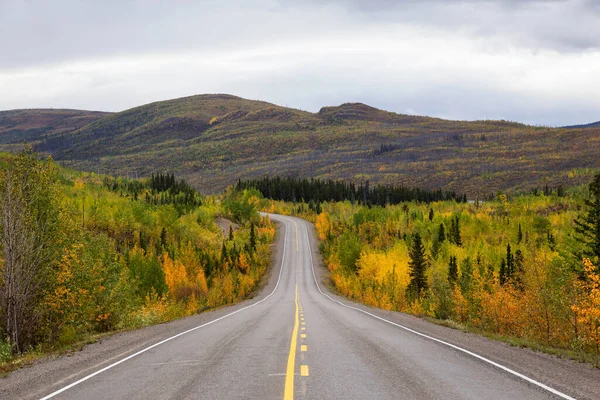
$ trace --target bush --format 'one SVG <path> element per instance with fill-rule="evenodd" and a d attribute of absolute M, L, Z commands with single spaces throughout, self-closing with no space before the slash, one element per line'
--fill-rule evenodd
<path fill-rule="evenodd" d="M 10 361 L 12 357 L 12 347 L 11 342 L 0 339 L 0 363 L 2 363 Z"/>

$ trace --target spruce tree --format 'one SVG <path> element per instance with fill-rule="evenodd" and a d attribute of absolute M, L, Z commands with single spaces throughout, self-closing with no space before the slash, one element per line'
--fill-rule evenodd
<path fill-rule="evenodd" d="M 523 235 L 522 228 L 521 224 L 519 222 L 518 227 L 517 240 L 517 244 L 519 244 L 521 243 L 523 239 Z"/>
<path fill-rule="evenodd" d="M 507 280 L 512 279 L 513 276 L 515 271 L 514 258 L 511 251 L 511 247 L 510 244 L 507 244 L 506 257 L 506 276 Z"/>
<path fill-rule="evenodd" d="M 458 269 L 457 260 L 456 256 L 450 256 L 449 266 L 448 271 L 448 280 L 452 287 L 455 285 L 458 279 Z"/>
<path fill-rule="evenodd" d="M 579 215 L 575 222 L 575 227 L 578 238 L 584 245 L 583 253 L 581 256 L 589 258 L 593 264 L 597 266 L 597 272 L 600 272 L 600 183 L 600 173 L 597 173 L 589 186 L 589 199 L 585 200 L 585 210 L 583 214 Z"/>
<path fill-rule="evenodd" d="M 253 251 L 257 250 L 256 249 L 256 236 L 255 227 L 254 223 L 251 224 L 250 233 L 250 249 Z"/>
<path fill-rule="evenodd" d="M 507 279 L 506 264 L 506 260 L 503 258 L 501 261 L 500 267 L 499 270 L 499 281 L 500 285 L 504 285 L 506 283 Z"/>
<path fill-rule="evenodd" d="M 232 225 L 229 225 L 229 227 L 228 240 L 232 241 L 234 238 Z"/>
<path fill-rule="evenodd" d="M 434 217 L 434 212 L 432 208 L 430 208 L 428 217 L 430 222 L 431 221 L 432 221 Z"/>
<path fill-rule="evenodd" d="M 421 297 L 428 288 L 427 279 L 425 274 L 427 267 L 427 260 L 425 254 L 425 249 L 420 234 L 416 233 L 413 240 L 412 246 L 409 252 L 410 259 L 409 266 L 409 270 L 410 282 L 407 288 L 408 293 L 415 297 Z"/>
<path fill-rule="evenodd" d="M 438 232 L 437 240 L 440 244 L 444 242 L 446 239 L 445 228 L 443 223 L 440 223 L 440 224 Z"/>

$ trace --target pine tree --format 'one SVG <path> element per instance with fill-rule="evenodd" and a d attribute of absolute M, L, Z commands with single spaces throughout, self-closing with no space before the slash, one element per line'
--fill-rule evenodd
<path fill-rule="evenodd" d="M 449 266 L 448 271 L 448 280 L 452 287 L 453 286 L 455 285 L 458 279 L 458 269 L 457 260 L 456 256 L 450 256 Z"/>
<path fill-rule="evenodd" d="M 420 234 L 416 233 L 413 240 L 412 246 L 409 252 L 410 259 L 409 266 L 409 270 L 410 282 L 407 288 L 408 293 L 415 297 L 421 297 L 427 289 L 428 287 L 427 281 L 425 273 L 427 268 L 427 260 L 425 254 L 425 249 Z"/>
<path fill-rule="evenodd" d="M 506 276 L 507 280 L 511 280 L 513 276 L 515 271 L 514 258 L 511 251 L 511 247 L 510 244 L 507 244 L 506 257 Z"/>
<path fill-rule="evenodd" d="M 460 230 L 460 226 L 459 219 L 458 215 L 453 218 L 451 222 L 450 241 L 453 243 L 458 246 L 462 246 L 462 242 Z"/>
<path fill-rule="evenodd" d="M 589 186 L 590 198 L 585 201 L 585 205 L 586 209 L 584 214 L 579 215 L 575 221 L 575 225 L 576 232 L 580 240 L 584 245 L 583 254 L 576 254 L 580 261 L 582 255 L 589 258 L 596 267 L 596 272 L 600 272 L 600 173 L 597 173 Z"/>
<path fill-rule="evenodd" d="M 165 228 L 163 227 L 161 231 L 160 238 L 160 245 L 162 249 L 165 249 L 167 246 L 167 233 Z"/>
<path fill-rule="evenodd" d="M 434 217 L 434 213 L 433 208 L 430 208 L 428 217 L 430 222 L 431 221 L 432 221 Z"/>
<path fill-rule="evenodd" d="M 446 239 L 445 228 L 443 223 L 440 223 L 440 224 L 438 232 L 437 240 L 440 244 L 444 242 Z"/>
<path fill-rule="evenodd" d="M 254 223 L 251 224 L 250 233 L 250 249 L 253 251 L 257 250 L 256 249 L 256 234 L 255 227 Z"/>
<path fill-rule="evenodd" d="M 507 280 L 506 261 L 504 258 L 501 261 L 500 267 L 499 270 L 499 281 L 500 285 L 504 285 L 505 284 Z"/>
<path fill-rule="evenodd" d="M 519 244 L 521 243 L 523 239 L 523 235 L 522 228 L 521 224 L 519 222 L 518 227 L 517 240 L 517 244 Z"/>
<path fill-rule="evenodd" d="M 229 240 L 231 241 L 234 240 L 233 230 L 232 225 L 229 225 L 228 241 Z"/>

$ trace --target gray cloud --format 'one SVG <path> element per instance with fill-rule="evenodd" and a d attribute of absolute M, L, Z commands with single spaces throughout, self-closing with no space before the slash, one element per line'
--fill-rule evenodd
<path fill-rule="evenodd" d="M 580 0 L 429 0 L 421 1 L 363 0 L 295 0 L 227 1 L 209 0 L 198 2 L 146 0 L 111 1 L 43 0 L 0 0 L 0 109 L 47 106 L 118 110 L 156 100 L 206 92 L 225 92 L 315 111 L 322 105 L 358 100 L 399 112 L 412 112 L 460 119 L 499 118 L 554 125 L 600 120 L 600 95 L 592 88 L 600 86 L 600 77 L 596 71 L 600 61 L 600 7 L 598 1 Z"/>

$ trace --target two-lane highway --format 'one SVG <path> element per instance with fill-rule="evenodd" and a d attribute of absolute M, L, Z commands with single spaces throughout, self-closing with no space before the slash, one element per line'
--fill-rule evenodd
<path fill-rule="evenodd" d="M 70 376 L 51 386 L 39 397 L 61 399 L 283 399 L 301 398 L 322 399 L 526 399 L 573 398 L 562 391 L 463 348 L 413 330 L 368 311 L 363 307 L 332 295 L 320 283 L 320 272 L 316 265 L 318 258 L 311 225 L 301 219 L 272 215 L 272 219 L 280 222 L 280 246 L 276 264 L 272 271 L 270 284 L 255 300 L 210 320 L 84 373 L 73 372 Z"/>

